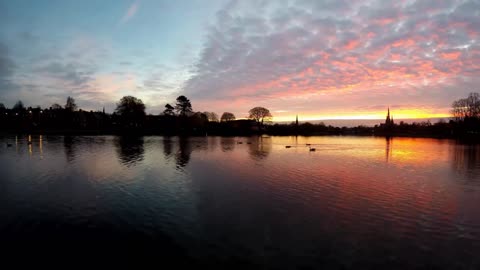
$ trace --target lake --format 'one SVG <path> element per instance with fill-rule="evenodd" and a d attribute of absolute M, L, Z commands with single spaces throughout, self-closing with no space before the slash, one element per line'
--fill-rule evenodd
<path fill-rule="evenodd" d="M 0 239 L 15 250 L 43 250 L 47 247 L 61 250 L 83 245 L 88 250 L 142 251 L 140 254 L 173 258 L 184 264 L 249 268 L 278 269 L 419 268 L 480 269 L 480 146 L 459 144 L 454 141 L 416 138 L 342 137 L 180 137 L 50 136 L 0 136 Z"/>

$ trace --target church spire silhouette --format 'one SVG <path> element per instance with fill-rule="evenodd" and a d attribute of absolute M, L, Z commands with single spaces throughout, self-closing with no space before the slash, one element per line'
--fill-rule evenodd
<path fill-rule="evenodd" d="M 385 123 L 386 126 L 390 126 L 392 123 L 392 119 L 390 113 L 390 108 L 388 107 L 387 115 Z"/>
<path fill-rule="evenodd" d="M 388 107 L 386 120 L 385 121 L 385 127 L 388 128 L 392 128 L 394 125 L 393 117 L 390 112 L 390 108 Z"/>

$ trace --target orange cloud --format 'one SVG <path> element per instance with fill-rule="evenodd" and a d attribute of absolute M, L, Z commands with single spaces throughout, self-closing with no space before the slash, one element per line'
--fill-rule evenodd
<path fill-rule="evenodd" d="M 353 41 L 349 41 L 344 47 L 344 49 L 349 50 L 355 49 L 360 43 L 358 40 L 351 40 Z"/>
<path fill-rule="evenodd" d="M 460 57 L 461 53 L 462 52 L 452 52 L 448 53 L 442 53 L 441 55 L 443 59 L 451 61 L 453 60 L 457 60 Z"/>

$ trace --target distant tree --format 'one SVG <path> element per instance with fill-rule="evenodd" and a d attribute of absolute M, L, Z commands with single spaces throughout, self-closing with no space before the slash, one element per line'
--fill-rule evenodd
<path fill-rule="evenodd" d="M 165 106 L 165 110 L 163 112 L 164 116 L 165 115 L 173 116 L 174 114 L 174 110 L 175 108 L 169 104 L 167 103 Z"/>
<path fill-rule="evenodd" d="M 480 116 L 480 94 L 478 93 L 470 93 L 468 97 L 454 101 L 452 104 L 452 113 L 454 117 L 458 120 L 462 120 L 468 118 L 479 118 Z"/>
<path fill-rule="evenodd" d="M 176 102 L 175 110 L 177 111 L 179 115 L 184 116 L 185 116 L 192 113 L 193 112 L 191 103 L 189 99 L 182 95 L 182 96 L 177 97 Z"/>
<path fill-rule="evenodd" d="M 204 113 L 206 116 L 209 122 L 217 122 L 219 121 L 218 116 L 215 112 L 204 112 Z"/>
<path fill-rule="evenodd" d="M 236 119 L 235 115 L 233 113 L 229 112 L 224 112 L 221 117 L 221 122 L 223 122 L 232 121 Z"/>
<path fill-rule="evenodd" d="M 249 112 L 249 118 L 254 120 L 258 123 L 260 123 L 262 124 L 267 121 L 270 121 L 273 116 L 271 114 L 269 110 L 263 107 L 253 107 Z"/>
<path fill-rule="evenodd" d="M 200 112 L 196 112 L 189 115 L 187 116 L 189 117 L 180 118 L 179 121 L 180 132 L 186 134 L 206 134 L 208 123 L 208 118 L 204 113 Z"/>
<path fill-rule="evenodd" d="M 6 110 L 6 108 L 4 104 L 2 103 L 0 103 L 0 123 L 5 114 Z"/>
<path fill-rule="evenodd" d="M 201 127 L 205 126 L 205 124 L 209 122 L 208 117 L 205 113 L 197 112 L 195 113 L 193 113 L 189 119 L 189 125 L 193 128 L 201 128 Z"/>
<path fill-rule="evenodd" d="M 67 111 L 76 111 L 77 107 L 76 103 L 75 102 L 74 98 L 73 98 L 69 96 L 67 99 L 66 103 L 65 108 Z"/>
<path fill-rule="evenodd" d="M 467 110 L 466 101 L 465 99 L 461 99 L 454 101 L 452 104 L 452 113 L 454 117 L 458 120 L 464 119 L 465 118 L 467 114 Z"/>
<path fill-rule="evenodd" d="M 13 107 L 13 110 L 24 110 L 25 108 L 23 102 L 19 100 L 20 101 L 17 101 Z"/>
<path fill-rule="evenodd" d="M 54 103 L 53 105 L 52 103 L 51 109 L 54 110 L 60 110 L 64 108 L 60 105 L 56 103 Z"/>
<path fill-rule="evenodd" d="M 145 117 L 145 106 L 142 100 L 132 96 L 124 96 L 117 105 L 115 112 L 119 114 L 124 124 L 130 127 L 137 126 L 141 125 Z"/>

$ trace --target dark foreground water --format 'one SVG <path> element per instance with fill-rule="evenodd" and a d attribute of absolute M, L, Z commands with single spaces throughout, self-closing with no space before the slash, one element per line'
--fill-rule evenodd
<path fill-rule="evenodd" d="M 63 251 L 84 260 L 93 254 L 101 257 L 108 253 L 117 254 L 116 262 L 132 254 L 149 256 L 159 263 L 165 261 L 204 266 L 277 269 L 414 268 L 480 269 L 480 147 L 463 145 L 447 140 L 396 138 L 392 139 L 364 137 L 263 137 L 239 138 L 205 137 L 201 138 L 149 137 L 130 138 L 109 136 L 83 137 L 37 136 L 0 137 L 0 243 L 14 254 L 26 252 L 57 256 L 54 252 Z M 313 153 L 306 144 L 317 149 Z"/>

